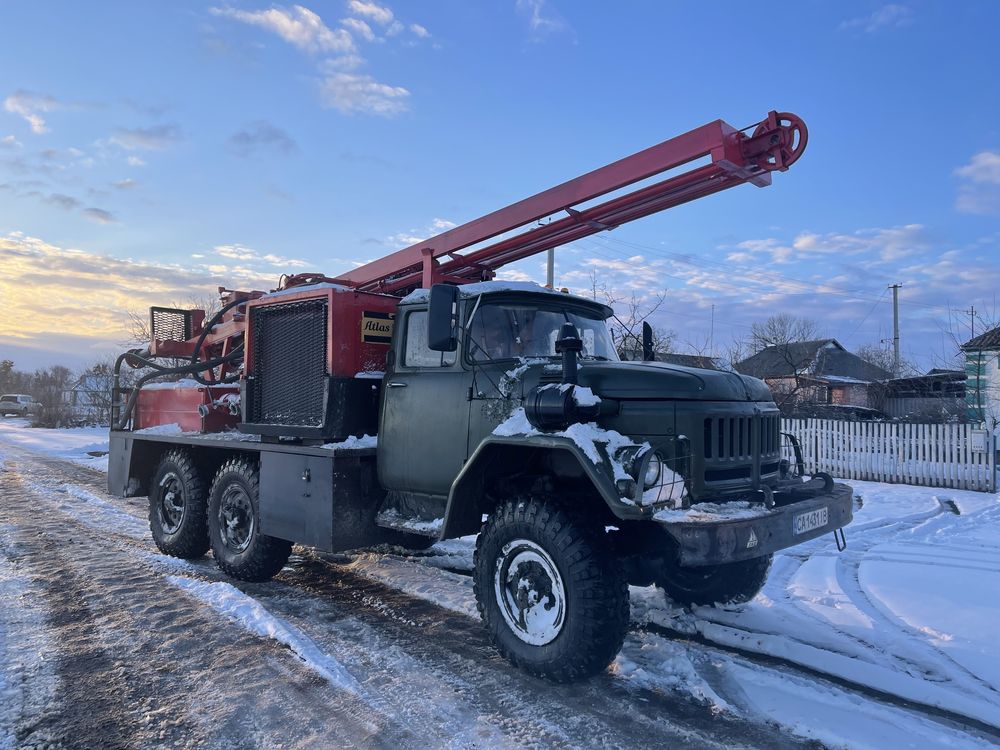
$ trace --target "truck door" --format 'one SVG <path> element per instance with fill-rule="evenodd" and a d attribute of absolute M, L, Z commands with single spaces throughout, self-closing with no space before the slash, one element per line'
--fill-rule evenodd
<path fill-rule="evenodd" d="M 396 325 L 402 336 L 394 343 L 395 363 L 386 375 L 380 425 L 378 471 L 381 484 L 387 489 L 446 496 L 466 457 L 469 409 L 468 390 L 472 376 L 459 365 L 457 352 L 436 352 L 427 348 L 427 309 L 407 309 Z"/>

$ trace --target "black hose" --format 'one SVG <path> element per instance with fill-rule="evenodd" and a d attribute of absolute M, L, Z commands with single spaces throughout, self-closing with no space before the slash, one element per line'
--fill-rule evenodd
<path fill-rule="evenodd" d="M 153 368 L 155 372 L 146 375 L 137 380 L 125 408 L 124 413 L 113 427 L 118 430 L 125 430 L 132 413 L 141 387 L 149 380 L 171 374 L 191 374 L 232 362 L 242 355 L 243 349 L 242 345 L 228 355 L 211 360 L 170 368 L 157 364 L 133 350 L 125 353 L 116 360 L 114 380 L 114 404 L 117 412 L 120 367 L 126 358 L 137 360 L 146 366 Z"/>
<path fill-rule="evenodd" d="M 204 341 L 213 328 L 227 311 L 238 305 L 246 302 L 247 298 L 237 298 L 224 305 L 211 319 L 203 328 L 202 332 L 196 342 L 191 358 L 192 364 L 197 363 Z M 203 378 L 200 374 L 192 373 L 195 380 L 201 384 L 208 386 L 227 384 L 235 382 L 239 379 L 239 375 L 235 375 L 216 381 L 210 381 Z M 242 351 L 242 346 L 233 351 L 227 358 L 232 356 L 234 352 Z"/>

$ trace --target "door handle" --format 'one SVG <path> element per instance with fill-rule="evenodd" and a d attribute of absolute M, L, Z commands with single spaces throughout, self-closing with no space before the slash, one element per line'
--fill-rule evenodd
<path fill-rule="evenodd" d="M 396 388 L 407 387 L 407 383 L 403 382 L 390 382 L 387 384 L 389 388 Z"/>

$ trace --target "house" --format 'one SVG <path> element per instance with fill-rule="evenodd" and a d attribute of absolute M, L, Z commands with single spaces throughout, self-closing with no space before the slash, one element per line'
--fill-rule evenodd
<path fill-rule="evenodd" d="M 990 429 L 1000 424 L 1000 327 L 996 327 L 971 339 L 960 347 L 965 356 L 966 388 L 966 403 L 968 410 L 968 418 L 977 422 L 985 422 Z"/>
<path fill-rule="evenodd" d="M 74 419 L 78 421 L 101 424 L 106 424 L 110 417 L 111 393 L 112 377 L 110 372 L 88 372 L 77 379 L 73 386 L 63 392 L 62 400 Z"/>
<path fill-rule="evenodd" d="M 928 422 L 965 421 L 967 408 L 966 403 L 966 372 L 959 370 L 932 369 L 924 375 L 890 379 L 884 382 L 884 397 L 880 405 L 881 410 L 890 416 L 906 420 Z"/>
<path fill-rule="evenodd" d="M 829 404 L 872 408 L 877 400 L 872 384 L 890 378 L 890 373 L 848 351 L 835 339 L 831 338 L 769 346 L 756 354 L 736 364 L 735 368 L 738 372 L 763 379 L 771 389 L 777 403 L 786 411 L 794 410 L 797 406 L 807 404 Z"/>

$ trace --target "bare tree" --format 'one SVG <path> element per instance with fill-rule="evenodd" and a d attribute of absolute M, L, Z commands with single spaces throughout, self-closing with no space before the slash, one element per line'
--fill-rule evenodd
<path fill-rule="evenodd" d="M 609 329 L 615 349 L 623 360 L 634 360 L 642 358 L 642 324 L 663 306 L 667 295 L 665 290 L 654 295 L 652 299 L 641 298 L 633 292 L 625 296 L 608 287 L 606 283 L 599 281 L 597 271 L 590 270 L 590 287 L 591 295 L 594 300 L 601 298 L 615 310 L 615 315 L 609 322 Z M 675 332 L 664 327 L 651 325 L 654 356 L 671 352 L 676 338 Z"/>
<path fill-rule="evenodd" d="M 784 313 L 771 316 L 763 322 L 753 322 L 748 345 L 752 353 L 757 353 L 769 347 L 786 347 L 790 343 L 814 340 L 820 337 L 818 324 L 813 320 Z"/>

